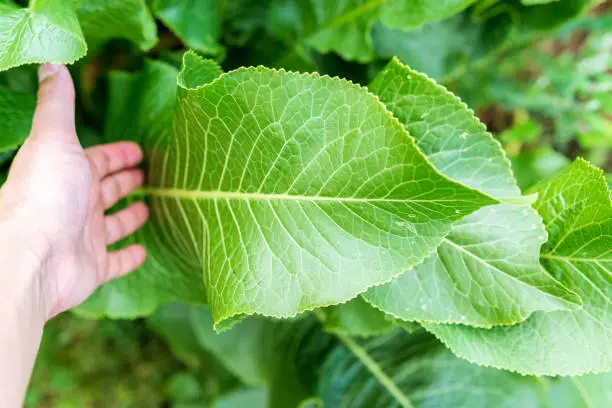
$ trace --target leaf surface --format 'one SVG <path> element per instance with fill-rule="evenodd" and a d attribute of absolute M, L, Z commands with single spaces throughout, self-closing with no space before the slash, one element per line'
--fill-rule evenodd
<path fill-rule="evenodd" d="M 541 268 L 538 262 L 539 248 L 547 238 L 540 217 L 529 207 L 503 203 L 481 209 L 455 224 L 450 234 L 443 239 L 435 254 L 413 269 L 387 284 L 374 287 L 364 295 L 365 299 L 382 310 L 401 319 L 440 322 L 448 322 L 487 327 L 494 325 L 515 323 L 523 320 L 536 310 L 574 309 L 580 306 L 580 299 L 557 282 Z M 520 193 L 511 172 L 510 165 L 499 145 L 467 107 L 457 98 L 425 76 L 410 69 L 394 59 L 369 86 L 414 136 L 418 145 L 436 167 L 448 176 L 469 186 L 501 199 L 519 197 Z"/>
<path fill-rule="evenodd" d="M 177 299 L 187 299 L 196 303 L 203 303 L 206 297 L 201 276 L 197 276 L 192 268 L 166 248 L 165 242 L 160 241 L 152 223 L 148 223 L 144 228 L 129 238 L 128 242 L 139 242 L 146 246 L 148 254 L 145 264 L 137 271 L 101 286 L 87 301 L 77 309 L 80 313 L 92 316 L 118 318 L 132 318 L 149 315 L 161 304 Z M 111 72 L 109 76 L 109 106 L 105 128 L 105 139 L 109 142 L 129 139 L 140 144 L 145 152 L 145 160 L 151 160 L 156 154 L 155 145 L 161 140 L 168 140 L 172 127 L 172 119 L 177 91 L 177 79 L 178 71 L 170 65 L 157 61 L 147 61 L 141 73 Z M 205 73 L 199 74 L 195 67 L 191 75 L 201 79 L 207 77 Z"/>
<path fill-rule="evenodd" d="M 324 329 L 332 333 L 339 333 L 351 336 L 370 336 L 383 334 L 391 330 L 394 326 L 393 318 L 389 317 L 383 312 L 375 308 L 360 297 L 358 297 L 346 303 L 330 307 L 324 310 Z"/>
<path fill-rule="evenodd" d="M 220 52 L 221 47 L 218 42 L 220 38 L 223 13 L 223 3 L 216 0 L 189 0 L 185 1 L 167 0 L 155 0 L 153 4 L 153 8 L 157 17 L 176 35 L 180 38 L 187 47 L 209 55 L 214 55 Z"/>
<path fill-rule="evenodd" d="M 0 85 L 0 117 L 1 131 L 2 135 L 0 139 L 0 165 L 6 160 L 11 157 L 11 153 L 19 147 L 26 139 L 29 133 L 36 103 L 36 99 L 34 95 L 29 93 L 19 93 Z"/>
<path fill-rule="evenodd" d="M 137 45 L 141 51 L 146 51 L 153 47 L 157 41 L 157 27 L 145 0 L 80 0 L 77 10 L 78 19 L 90 49 L 95 49 L 111 38 L 119 38 L 126 39 Z"/>
<path fill-rule="evenodd" d="M 29 8 L 19 8 L 9 4 L 0 4 L 0 71 L 24 64 L 49 62 L 62 63 L 71 63 L 85 55 L 87 48 L 76 14 L 73 3 L 60 0 L 38 0 Z"/>
<path fill-rule="evenodd" d="M 397 276 L 428 255 L 448 232 L 452 223 L 482 206 L 495 203 L 492 198 L 448 180 L 430 165 L 400 124 L 389 114 L 373 95 L 344 80 L 250 67 L 227 73 L 207 85 L 179 94 L 172 138 L 164 156 L 158 155 L 150 164 L 149 187 L 144 190 L 151 198 L 152 225 L 159 237 L 164 236 L 166 248 L 190 266 L 180 273 L 204 276 L 209 303 L 217 324 L 226 319 L 255 313 L 273 316 L 291 316 L 308 309 L 344 302 L 370 287 Z"/>
<path fill-rule="evenodd" d="M 340 406 L 361 407 L 484 407 L 539 407 L 544 390 L 540 382 L 535 378 L 524 377 L 506 372 L 478 366 L 457 358 L 421 331 L 410 335 L 398 329 L 389 334 L 360 344 L 344 336 L 344 346 L 338 346 L 328 357 L 323 366 L 318 389 L 325 406 L 336 407 Z"/>
<path fill-rule="evenodd" d="M 426 328 L 435 334 L 459 356 L 486 365 L 540 375 L 577 375 L 589 372 L 599 372 L 609 370 L 612 366 L 612 206 L 608 190 L 601 172 L 580 158 L 558 175 L 537 185 L 532 190 L 540 195 L 534 206 L 543 218 L 550 237 L 541 252 L 541 265 L 552 275 L 582 298 L 584 305 L 580 311 L 558 311 L 547 313 L 538 312 L 522 323 L 508 327 L 496 327 L 489 330 L 458 326 L 425 324 Z"/>
<path fill-rule="evenodd" d="M 311 316 L 303 316 L 290 320 L 275 320 L 259 317 L 249 317 L 239 324 L 222 333 L 215 332 L 211 313 L 207 307 L 193 308 L 192 318 L 194 330 L 200 341 L 201 345 L 220 359 L 228 369 L 249 385 L 264 385 L 270 389 L 270 407 L 280 407 L 295 406 L 303 400 L 312 396 L 320 363 L 334 343 L 333 337 L 321 330 L 318 320 Z"/>
<path fill-rule="evenodd" d="M 612 372 L 597 374 L 589 374 L 577 377 L 559 377 L 551 379 L 547 398 L 551 407 L 560 408 L 604 408 L 612 405 Z"/>

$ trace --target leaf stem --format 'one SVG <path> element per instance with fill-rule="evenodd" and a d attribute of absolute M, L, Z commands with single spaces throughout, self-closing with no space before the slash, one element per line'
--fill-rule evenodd
<path fill-rule="evenodd" d="M 340 333 L 335 334 L 367 368 L 399 403 L 406 408 L 414 408 L 413 404 L 410 401 L 387 374 L 382 369 L 370 356 L 364 349 L 348 336 Z"/>

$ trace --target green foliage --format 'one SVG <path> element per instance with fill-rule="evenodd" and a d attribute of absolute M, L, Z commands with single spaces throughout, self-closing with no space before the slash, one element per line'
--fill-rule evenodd
<path fill-rule="evenodd" d="M 27 63 L 69 62 L 77 86 L 77 130 L 84 145 L 129 139 L 138 142 L 145 151 L 146 186 L 121 204 L 144 198 L 151 205 L 151 222 L 124 242 L 142 242 L 149 252 L 143 268 L 100 288 L 76 311 L 81 316 L 120 319 L 148 317 L 148 321 L 90 321 L 64 316 L 48 328 L 28 399 L 29 406 L 312 407 L 360 406 L 449 407 L 459 406 L 602 407 L 611 406 L 612 331 L 611 306 L 611 193 L 600 171 L 578 155 L 611 173 L 610 16 L 600 11 L 580 17 L 596 1 L 584 0 L 381 0 L 235 0 L 69 0 L 0 1 L 0 146 L 0 185 L 15 153 L 27 136 L 35 103 L 35 69 Z M 497 135 L 491 133 L 462 99 L 468 102 Z"/>
<path fill-rule="evenodd" d="M 29 133 L 32 119 L 36 102 L 35 97 L 29 93 L 19 93 L 15 92 L 10 89 L 0 85 L 0 117 L 0 123 L 2 123 L 4 133 L 0 143 L 0 165 L 11 157 L 12 152 L 16 150 L 26 139 Z"/>
<path fill-rule="evenodd" d="M 540 183 L 531 189 L 539 195 L 534 207 L 544 219 L 549 237 L 540 254 L 542 267 L 562 284 L 580 296 L 584 304 L 581 310 L 575 311 L 536 312 L 530 318 L 516 325 L 485 330 L 463 326 L 425 324 L 426 328 L 434 333 L 457 354 L 467 359 L 483 364 L 515 370 L 523 373 L 563 375 L 608 371 L 612 362 L 612 327 L 610 323 L 610 289 L 612 282 L 612 201 L 601 171 L 578 159 L 574 164 L 555 177 Z"/>

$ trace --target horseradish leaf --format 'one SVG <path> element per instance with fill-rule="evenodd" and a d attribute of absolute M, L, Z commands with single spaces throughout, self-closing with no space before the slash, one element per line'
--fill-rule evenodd
<path fill-rule="evenodd" d="M 228 326 L 242 316 L 254 313 L 273 316 L 292 316 L 305 310 L 344 302 L 371 287 L 398 276 L 430 254 L 450 230 L 451 224 L 485 205 L 494 204 L 495 199 L 447 179 L 433 168 L 401 125 L 372 94 L 360 87 L 340 79 L 251 67 L 226 73 L 207 85 L 179 92 L 171 139 L 160 141 L 149 165 L 149 186 L 143 191 L 150 196 L 152 233 L 143 238 L 158 241 L 183 262 L 172 264 L 175 273 L 204 279 L 208 300 L 217 326 L 225 320 Z"/>
<path fill-rule="evenodd" d="M 385 312 L 402 319 L 424 321 L 458 323 L 483 327 L 520 322 L 537 310 L 575 309 L 581 305 L 579 297 L 566 289 L 541 268 L 538 262 L 539 248 L 547 237 L 540 218 L 530 207 L 502 204 L 481 209 L 455 224 L 450 234 L 443 239 L 435 254 L 413 269 L 387 284 L 372 288 L 364 295 L 365 299 Z M 456 97 L 427 77 L 410 69 L 394 58 L 369 86 L 416 139 L 418 146 L 438 169 L 451 178 L 502 200 L 519 197 L 520 193 L 511 172 L 510 165 L 499 145 L 467 107 Z"/>
<path fill-rule="evenodd" d="M 534 206 L 543 218 L 550 238 L 541 250 L 541 265 L 553 276 L 581 297 L 584 304 L 582 310 L 574 311 L 537 312 L 524 322 L 508 327 L 497 327 L 487 330 L 460 326 L 425 324 L 426 328 L 435 334 L 459 356 L 478 363 L 521 372 L 542 375 L 578 375 L 589 372 L 604 372 L 612 367 L 612 205 L 607 187 L 601 171 L 579 158 L 568 168 L 556 176 L 537 184 L 532 190 L 540 195 Z"/>

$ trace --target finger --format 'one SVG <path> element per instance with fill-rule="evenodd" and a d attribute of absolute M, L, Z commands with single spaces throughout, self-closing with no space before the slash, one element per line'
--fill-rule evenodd
<path fill-rule="evenodd" d="M 79 143 L 75 128 L 75 89 L 69 71 L 65 66 L 54 64 L 44 64 L 39 67 L 39 87 L 37 97 L 37 104 L 32 124 L 31 137 L 37 139 L 51 138 L 55 141 L 61 141 Z"/>
<path fill-rule="evenodd" d="M 122 210 L 121 210 L 114 214 L 105 217 L 106 237 L 107 246 L 108 245 L 112 244 L 133 233 L 144 225 L 148 219 L 149 213 L 147 206 L 142 202 L 137 202 Z"/>
<path fill-rule="evenodd" d="M 108 263 L 108 267 L 106 275 L 101 279 L 105 282 L 122 276 L 136 269 L 142 265 L 146 258 L 146 249 L 141 245 L 135 244 L 109 254 Z"/>
<path fill-rule="evenodd" d="M 98 176 L 102 178 L 112 173 L 128 168 L 136 166 L 142 161 L 143 155 L 142 151 L 137 144 L 130 142 L 118 142 L 116 143 L 96 146 L 86 149 L 87 154 L 97 171 Z"/>
<path fill-rule="evenodd" d="M 140 169 L 129 169 L 109 176 L 102 180 L 101 187 L 101 197 L 105 209 L 109 209 L 114 205 L 122 198 L 126 196 L 134 190 L 142 185 L 144 181 L 144 171 Z"/>

